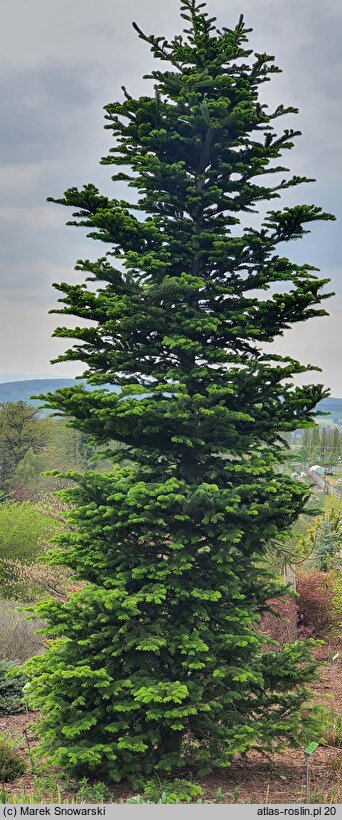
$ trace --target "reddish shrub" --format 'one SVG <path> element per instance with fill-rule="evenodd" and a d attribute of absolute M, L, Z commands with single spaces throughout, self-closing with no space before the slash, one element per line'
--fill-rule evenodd
<path fill-rule="evenodd" d="M 298 623 L 299 633 L 300 637 L 310 637 L 310 636 L 323 638 L 332 635 L 338 628 L 340 620 L 334 603 L 335 593 L 333 576 L 329 573 L 321 572 L 300 572 L 297 577 L 297 591 L 298 595 L 297 602 Z"/>
<path fill-rule="evenodd" d="M 268 635 L 272 640 L 276 640 L 281 646 L 286 643 L 295 641 L 297 638 L 297 623 L 296 600 L 292 594 L 281 598 L 269 601 L 273 611 L 277 613 L 281 617 L 277 617 L 271 613 L 266 613 L 262 616 L 261 623 L 262 631 Z"/>
<path fill-rule="evenodd" d="M 16 482 L 12 494 L 13 500 L 17 502 L 32 501 L 32 493 L 29 488 L 20 482 Z"/>

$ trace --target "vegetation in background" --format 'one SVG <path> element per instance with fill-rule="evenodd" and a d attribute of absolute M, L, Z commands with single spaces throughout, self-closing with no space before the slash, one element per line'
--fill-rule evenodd
<path fill-rule="evenodd" d="M 36 452 L 42 449 L 46 440 L 46 421 L 38 418 L 37 409 L 28 405 L 22 401 L 18 402 L 7 402 L 0 404 L 0 490 L 6 495 L 10 495 L 14 488 L 15 472 L 20 462 L 29 450 Z"/>
<path fill-rule="evenodd" d="M 322 745 L 326 744 L 337 749 L 342 747 L 342 714 L 333 707 L 322 703 L 313 705 L 311 709 L 311 714 L 312 726 L 311 733 L 308 737 L 308 740 L 316 739 Z"/>
<path fill-rule="evenodd" d="M 19 609 L 23 606 L 22 602 L 10 600 L 0 600 L 0 659 L 15 661 L 23 661 L 42 651 L 45 647 L 46 643 L 42 637 L 35 634 L 37 630 L 43 626 L 43 622 L 36 619 L 33 620 L 29 619 L 26 611 Z"/>
<path fill-rule="evenodd" d="M 14 779 L 24 773 L 25 769 L 25 764 L 19 753 L 16 749 L 13 743 L 2 735 L 0 735 L 0 782 L 5 783 Z"/>
<path fill-rule="evenodd" d="M 307 557 L 311 556 L 315 568 L 322 572 L 327 572 L 332 569 L 342 567 L 342 504 L 340 499 L 334 498 L 333 502 L 325 500 L 323 512 L 321 515 L 317 515 L 311 522 L 304 533 L 299 537 L 298 542 L 301 550 Z"/>
<path fill-rule="evenodd" d="M 23 687 L 25 683 L 25 677 L 19 666 L 12 662 L 8 661 L 0 660 L 0 715 L 14 714 L 22 712 L 25 708 L 23 699 L 24 695 L 23 691 Z"/>
<path fill-rule="evenodd" d="M 88 463 L 88 458 L 91 454 L 87 446 L 86 437 L 78 431 L 67 426 L 65 420 L 58 420 L 46 419 L 46 443 L 43 451 L 37 452 L 32 448 L 27 451 L 24 457 L 18 465 L 15 475 L 16 479 L 29 489 L 32 498 L 37 499 L 43 494 L 55 491 L 66 485 L 54 478 L 41 474 L 52 469 L 63 471 L 70 469 L 84 469 Z"/>
<path fill-rule="evenodd" d="M 18 560 L 14 560 L 6 559 L 3 563 L 3 573 L 5 580 L 5 593 L 6 587 L 15 590 L 21 601 L 30 603 L 40 599 L 49 596 L 55 597 L 60 600 L 65 600 L 72 590 L 74 585 L 71 573 L 67 568 L 58 566 L 52 567 L 48 566 L 44 559 L 33 563 L 29 563 Z"/>
<path fill-rule="evenodd" d="M 312 555 L 320 571 L 326 572 L 333 568 L 337 565 L 341 566 L 342 560 L 342 521 L 340 516 L 325 516 L 318 520 L 312 535 L 314 546 Z"/>
<path fill-rule="evenodd" d="M 324 465 L 336 464 L 342 458 L 342 433 L 337 426 L 328 427 L 324 426 L 320 428 L 316 424 L 315 426 L 304 430 L 298 451 L 298 455 L 305 462 L 311 465 L 318 463 Z"/>
<path fill-rule="evenodd" d="M 52 518 L 36 506 L 27 501 L 19 503 L 6 502 L 0 505 L 0 589 L 3 597 L 11 597 L 25 590 L 19 586 L 12 571 L 13 562 L 19 561 L 26 563 L 33 563 L 46 549 L 46 543 L 61 527 L 61 523 Z"/>

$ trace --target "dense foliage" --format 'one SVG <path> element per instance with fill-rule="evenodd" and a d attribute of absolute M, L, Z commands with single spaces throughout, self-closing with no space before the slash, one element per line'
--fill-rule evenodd
<path fill-rule="evenodd" d="M 341 563 L 342 539 L 341 518 L 326 517 L 321 518 L 317 529 L 314 546 L 313 555 L 319 570 L 325 572 L 333 568 L 336 563 Z"/>
<path fill-rule="evenodd" d="M 241 17 L 235 29 L 219 29 L 196 0 L 182 0 L 182 13 L 188 29 L 170 42 L 138 31 L 155 58 L 168 64 L 151 72 L 155 90 L 135 100 L 124 89 L 124 101 L 107 105 L 107 126 L 116 140 L 105 163 L 120 166 L 113 179 L 134 188 L 133 203 L 101 195 L 93 185 L 69 189 L 58 202 L 75 209 L 72 224 L 87 227 L 89 236 L 109 247 L 107 257 L 77 262 L 77 270 L 90 276 L 91 284 L 59 285 L 63 313 L 91 321 L 90 326 L 56 330 L 57 335 L 78 340 L 60 360 L 81 360 L 86 366 L 85 377 L 99 388 L 89 393 L 81 386 L 49 394 L 48 405 L 68 415 L 77 428 L 105 447 L 115 440 L 125 447 L 113 454 L 113 468 L 107 472 L 68 473 L 78 484 L 62 496 L 73 505 L 70 531 L 61 536 L 55 560 L 67 564 L 84 585 L 64 603 L 53 601 L 38 605 L 54 641 L 46 654 L 30 664 L 30 704 L 43 712 L 42 731 L 45 749 L 63 769 L 109 778 L 141 781 L 153 770 L 161 776 L 196 762 L 203 772 L 213 766 L 228 766 L 234 755 L 256 744 L 267 750 L 276 739 L 300 739 L 300 708 L 315 670 L 306 644 L 296 643 L 278 653 L 266 650 L 258 628 L 260 614 L 282 590 L 269 572 L 265 556 L 269 540 L 283 537 L 304 507 L 310 490 L 277 469 L 286 452 L 281 435 L 311 422 L 313 408 L 325 393 L 320 386 L 294 387 L 292 378 L 308 369 L 292 359 L 264 354 L 261 347 L 294 323 L 319 315 L 323 284 L 311 265 L 295 264 L 282 255 L 285 242 L 302 237 L 313 220 L 333 218 L 311 204 L 268 211 L 258 226 L 248 226 L 249 213 L 307 179 L 278 177 L 287 171 L 277 161 L 299 132 L 289 129 L 277 135 L 272 123 L 295 110 L 280 105 L 272 112 L 258 100 L 261 85 L 278 71 L 268 54 L 254 54 L 246 45 L 248 31 Z M 100 387 L 106 383 L 119 384 L 117 395 Z"/>
<path fill-rule="evenodd" d="M 31 449 L 35 451 L 39 450 L 44 446 L 46 431 L 45 422 L 37 417 L 37 409 L 28 405 L 22 401 L 16 402 L 6 402 L 0 404 L 0 490 L 5 496 L 10 494 L 14 487 L 16 468 L 27 452 Z"/>
<path fill-rule="evenodd" d="M 24 761 L 15 747 L 14 744 L 2 735 L 0 735 L 0 781 L 3 783 L 14 780 L 17 777 L 23 774 L 25 770 L 25 765 Z"/>
<path fill-rule="evenodd" d="M 317 569 L 322 572 L 326 572 L 332 569 L 340 567 L 342 562 L 342 515 L 339 509 L 330 508 L 325 505 L 325 509 L 323 515 L 318 515 L 307 529 L 305 536 L 300 539 L 302 551 L 307 557 L 311 555 Z"/>
<path fill-rule="evenodd" d="M 9 661 L 0 660 L 0 715 L 13 714 L 24 711 L 24 702 L 23 687 L 25 683 L 25 678 L 21 670 L 16 664 Z"/>
<path fill-rule="evenodd" d="M 0 505 L 0 588 L 2 597 L 10 597 L 18 593 L 17 584 L 13 576 L 11 565 L 17 561 L 29 564 L 33 562 L 44 552 L 47 542 L 61 527 L 58 521 L 36 505 L 29 502 L 13 503 L 7 501 Z"/>
<path fill-rule="evenodd" d="M 63 471 L 70 469 L 84 470 L 88 465 L 88 459 L 93 455 L 93 451 L 88 446 L 86 436 L 67 426 L 64 419 L 53 420 L 45 418 L 44 422 L 46 435 L 44 449 L 37 451 L 31 447 L 25 454 L 16 468 L 15 479 L 29 492 L 31 500 L 35 500 L 48 493 L 63 488 L 67 483 L 47 475 L 46 472 L 54 468 Z"/>

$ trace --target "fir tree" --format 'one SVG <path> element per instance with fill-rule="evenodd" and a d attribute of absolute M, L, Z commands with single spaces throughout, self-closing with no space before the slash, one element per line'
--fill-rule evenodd
<path fill-rule="evenodd" d="M 254 54 L 247 46 L 247 30 L 242 17 L 234 29 L 218 29 L 200 2 L 183 0 L 181 9 L 187 30 L 169 42 L 163 37 L 148 36 L 133 25 L 156 59 L 165 63 L 150 73 L 155 91 L 134 100 L 124 88 L 124 100 L 106 106 L 107 127 L 116 139 L 105 164 L 120 166 L 112 180 L 126 183 L 139 195 L 130 202 L 101 195 L 94 185 L 69 189 L 57 202 L 75 209 L 71 224 L 86 228 L 89 236 L 110 248 L 98 261 L 79 261 L 76 269 L 89 275 L 92 285 L 60 283 L 61 313 L 92 321 L 91 327 L 59 328 L 56 335 L 77 340 L 60 360 L 84 362 L 86 380 L 99 389 L 67 388 L 48 396 L 48 406 L 68 415 L 74 425 L 104 447 L 114 440 L 125 447 L 113 454 L 113 470 L 105 474 L 69 472 L 78 485 L 63 494 L 72 505 L 70 531 L 61 537 L 55 560 L 67 564 L 84 586 L 65 603 L 48 602 L 39 607 L 55 640 L 45 655 L 31 663 L 30 703 L 43 711 L 42 731 L 46 750 L 62 768 L 114 779 L 143 777 L 155 770 L 161 774 L 198 762 L 205 768 L 229 765 L 234 755 L 256 744 L 267 750 L 276 739 L 299 740 L 299 711 L 315 669 L 307 645 L 298 642 L 277 652 L 267 651 L 258 627 L 261 613 L 281 590 L 267 569 L 266 552 L 269 540 L 283 536 L 304 508 L 309 490 L 277 469 L 286 454 L 281 435 L 311 422 L 314 406 L 326 394 L 321 386 L 294 387 L 292 378 L 309 369 L 290 358 L 266 355 L 261 348 L 295 323 L 326 313 L 320 307 L 324 282 L 312 265 L 298 265 L 276 252 L 278 245 L 305 235 L 311 222 L 334 218 L 311 204 L 269 210 L 259 227 L 248 227 L 248 215 L 307 179 L 296 176 L 269 184 L 270 175 L 288 172 L 278 161 L 300 132 L 290 129 L 278 134 L 272 128 L 279 118 L 297 110 L 280 105 L 272 112 L 259 101 L 260 86 L 279 70 L 268 54 Z M 120 386 L 117 394 L 100 387 L 108 382 Z"/>
<path fill-rule="evenodd" d="M 333 568 L 336 563 L 337 559 L 341 557 L 342 545 L 341 516 L 337 514 L 332 513 L 323 517 L 319 520 L 319 524 L 315 534 L 313 556 L 316 562 L 318 569 L 323 572 L 327 572 Z"/>

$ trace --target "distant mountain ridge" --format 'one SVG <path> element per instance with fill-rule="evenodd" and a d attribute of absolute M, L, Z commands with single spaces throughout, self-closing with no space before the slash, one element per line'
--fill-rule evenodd
<path fill-rule="evenodd" d="M 34 406 L 42 406 L 42 402 L 31 398 L 34 395 L 51 392 L 59 388 L 70 387 L 84 383 L 82 380 L 68 379 L 33 379 L 5 382 L 0 383 L 0 403 L 9 402 L 24 401 Z M 342 398 L 329 397 L 321 401 L 317 406 L 317 410 L 329 413 L 330 417 L 326 416 L 326 421 L 330 420 L 336 423 L 342 423 Z M 118 388 L 112 385 L 102 385 L 114 392 L 118 392 Z M 88 388 L 94 390 L 94 386 Z"/>
<path fill-rule="evenodd" d="M 32 380 L 26 380 L 0 383 L 0 402 L 9 402 L 24 401 L 36 406 L 42 403 L 38 400 L 33 400 L 30 396 L 42 393 L 49 392 L 58 388 L 73 386 L 77 382 L 73 379 L 34 379 Z"/>
<path fill-rule="evenodd" d="M 51 392 L 59 388 L 70 387 L 84 383 L 82 380 L 68 379 L 53 379 L 35 379 L 0 383 L 0 403 L 23 401 L 37 407 L 43 407 L 43 402 L 36 399 L 32 399 L 33 395 L 43 394 Z M 119 389 L 111 385 L 106 385 L 106 388 L 116 393 Z M 90 391 L 96 389 L 94 386 L 89 387 Z"/>
<path fill-rule="evenodd" d="M 332 422 L 342 424 L 342 398 L 329 397 L 319 402 L 317 406 L 316 411 L 320 410 L 325 413 L 329 413 L 329 416 L 323 416 L 322 418 Z"/>

